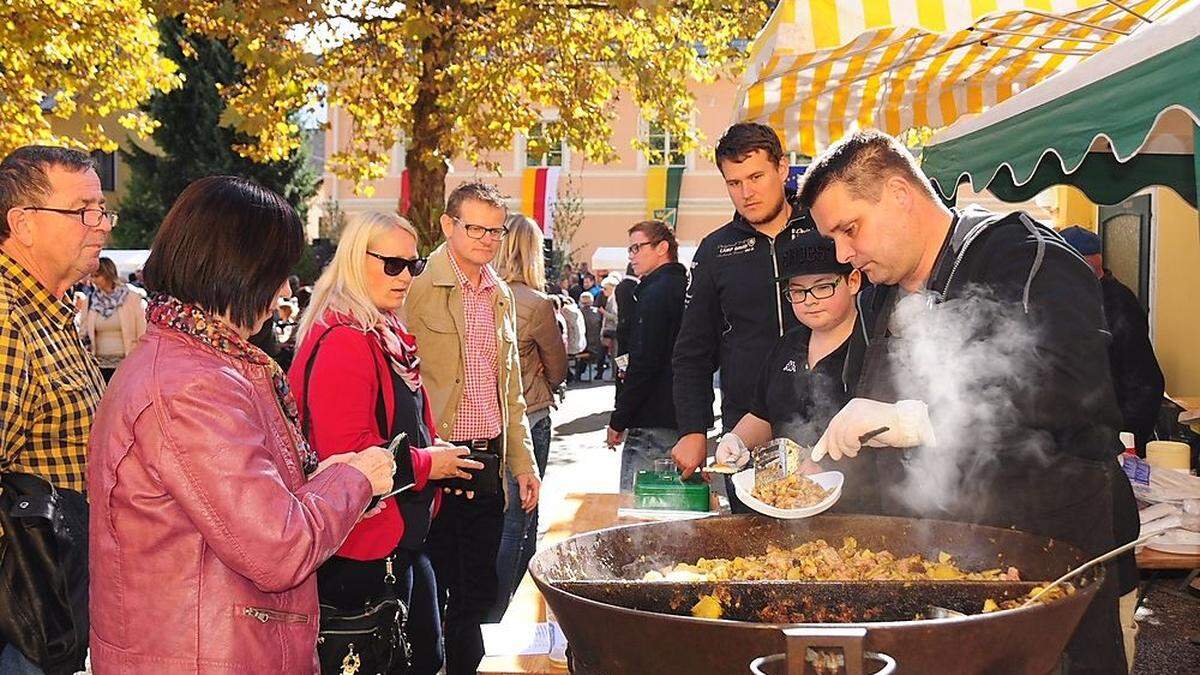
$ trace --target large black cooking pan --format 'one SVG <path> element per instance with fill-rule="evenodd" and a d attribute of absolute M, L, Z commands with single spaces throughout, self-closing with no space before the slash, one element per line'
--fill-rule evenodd
<path fill-rule="evenodd" d="M 834 653 L 844 656 L 848 674 L 862 668 L 862 652 L 883 652 L 896 660 L 899 673 L 1050 673 L 1068 640 L 1103 578 L 1103 569 L 1085 577 L 1076 592 L 1063 599 L 1029 608 L 978 614 L 985 599 L 1004 600 L 1023 596 L 1038 581 L 1054 579 L 1084 560 L 1079 549 L 1057 541 L 1015 531 L 951 522 L 870 516 L 824 515 L 802 520 L 774 520 L 751 515 L 611 528 L 574 537 L 537 553 L 529 569 L 570 642 L 572 672 L 601 675 L 653 673 L 747 673 L 753 658 L 776 653 L 792 653 L 795 660 Z M 644 572 L 680 561 L 765 553 L 767 543 L 789 548 L 819 537 L 838 547 L 846 535 L 856 537 L 860 547 L 889 550 L 900 556 L 918 554 L 933 559 L 942 551 L 952 554 L 957 565 L 969 570 L 1014 566 L 1021 571 L 1022 582 L 939 581 L 935 582 L 640 582 Z M 689 609 L 701 593 L 717 594 L 725 608 L 724 619 L 691 618 Z M 975 614 L 955 619 L 914 619 L 930 604 Z"/>

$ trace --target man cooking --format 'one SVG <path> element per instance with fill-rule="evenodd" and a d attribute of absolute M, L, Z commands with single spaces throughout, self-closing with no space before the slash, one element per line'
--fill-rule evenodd
<path fill-rule="evenodd" d="M 978 209 L 950 210 L 943 205 L 907 150 L 893 138 L 875 131 L 859 131 L 829 149 L 809 167 L 800 195 L 821 233 L 834 239 L 838 260 L 848 262 L 882 288 L 865 334 L 855 332 L 847 357 L 848 367 L 859 371 L 855 396 L 833 419 L 814 449 L 814 459 L 853 457 L 860 451 L 859 436 L 884 426 L 890 429 L 866 444 L 876 455 L 883 514 L 949 519 L 1017 529 L 1070 542 L 1090 557 L 1114 548 L 1114 494 L 1118 509 L 1135 509 L 1127 481 L 1114 481 L 1119 414 L 1107 365 L 1107 335 L 1098 284 L 1083 260 L 1053 231 L 1020 213 L 1000 215 Z M 1114 574 L 1112 568 L 1066 650 L 1066 667 L 1070 674 L 1125 672 Z"/>

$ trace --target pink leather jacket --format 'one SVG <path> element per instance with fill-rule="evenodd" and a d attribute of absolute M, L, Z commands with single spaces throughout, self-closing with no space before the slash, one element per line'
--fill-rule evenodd
<path fill-rule="evenodd" d="M 367 477 L 347 464 L 336 464 L 308 481 L 301 470 L 294 437 L 275 398 L 268 370 L 216 352 L 184 335 L 152 327 L 116 373 L 95 415 L 89 448 L 91 660 L 94 673 L 314 673 L 318 671 L 315 649 L 318 627 L 315 569 L 337 550 L 369 502 L 371 489 Z"/>

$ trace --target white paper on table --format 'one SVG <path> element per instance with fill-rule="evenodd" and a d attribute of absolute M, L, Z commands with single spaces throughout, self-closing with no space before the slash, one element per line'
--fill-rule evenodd
<path fill-rule="evenodd" d="M 633 519 L 660 522 L 698 519 L 717 515 L 716 511 L 699 511 L 656 509 L 643 509 L 623 507 L 618 509 L 618 519 Z"/>
<path fill-rule="evenodd" d="M 1166 503 L 1157 503 L 1139 511 L 1139 519 L 1143 526 L 1148 523 L 1170 515 L 1174 515 L 1180 513 L 1180 508 L 1174 504 Z"/>
<path fill-rule="evenodd" d="M 507 623 L 483 624 L 481 628 L 484 641 L 485 655 L 491 656 L 534 655 L 549 654 L 557 644 L 565 644 L 566 638 L 556 622 L 543 622 L 541 623 Z"/>

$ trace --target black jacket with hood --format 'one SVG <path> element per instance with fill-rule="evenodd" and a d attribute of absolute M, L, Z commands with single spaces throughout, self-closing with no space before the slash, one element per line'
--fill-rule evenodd
<path fill-rule="evenodd" d="M 953 301 L 981 287 L 993 298 L 1019 306 L 1036 340 L 1031 357 L 1024 360 L 1024 387 L 1012 398 L 1015 421 L 1005 432 L 1006 448 L 978 448 L 982 452 L 1004 452 L 1031 439 L 1050 439 L 1046 460 L 1058 454 L 1080 458 L 1112 468 L 1114 543 L 1125 543 L 1138 536 L 1137 508 L 1128 482 L 1116 469 L 1115 458 L 1121 449 L 1116 435 L 1122 420 L 1108 366 L 1108 347 L 1111 337 L 1105 318 L 1099 283 L 1085 261 L 1055 232 L 1019 212 L 1002 215 L 971 207 L 956 211 L 952 231 L 927 286 L 938 304 Z M 886 305 L 896 300 L 896 287 L 880 287 L 878 293 L 861 297 L 860 313 L 876 322 L 887 316 Z M 852 335 L 848 363 L 850 370 L 860 367 L 869 336 L 858 330 Z M 1119 560 L 1118 568 L 1122 593 L 1136 585 L 1136 571 L 1130 554 Z M 1026 464 L 1035 458 L 1013 452 L 1001 457 L 1001 464 Z M 857 382 L 860 376 L 852 371 L 849 376 Z M 884 327 L 872 326 L 872 336 Z"/>
<path fill-rule="evenodd" d="M 813 227 L 807 211 L 790 194 L 785 207 L 791 209 L 787 225 L 774 240 L 758 231 L 738 213 L 732 221 L 703 238 L 693 258 L 687 305 L 673 356 L 675 406 L 680 434 L 705 433 L 712 424 L 713 373 L 720 369 L 722 427 L 730 430 L 751 407 L 757 381 L 767 356 L 778 339 L 787 331 L 799 325 L 776 280 L 779 268 L 777 253 L 784 242 Z"/>

